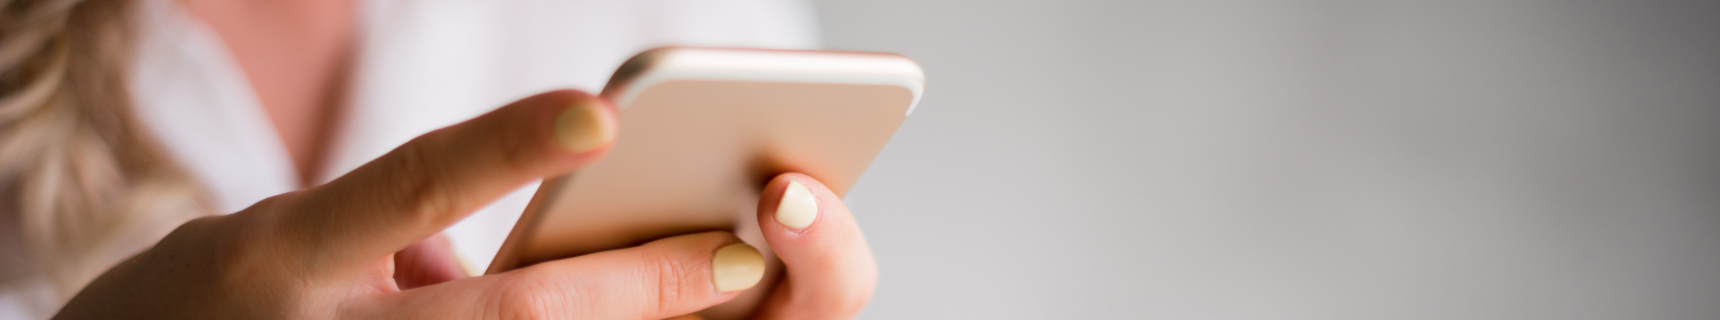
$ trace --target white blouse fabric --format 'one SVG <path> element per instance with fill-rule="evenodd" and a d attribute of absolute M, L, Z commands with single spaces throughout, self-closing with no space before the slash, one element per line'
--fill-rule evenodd
<path fill-rule="evenodd" d="M 315 174 L 319 183 L 335 178 L 423 133 L 479 115 L 514 100 L 543 91 L 568 87 L 597 93 L 618 64 L 641 50 L 663 45 L 808 48 L 817 44 L 811 7 L 797 0 L 383 0 L 361 2 L 359 51 L 348 104 L 325 163 L 328 171 Z M 267 197 L 301 188 L 294 165 L 240 67 L 215 33 L 170 0 L 145 0 L 140 9 L 140 40 L 131 83 L 140 119 L 203 185 L 219 211 L 231 214 Z M 517 190 L 445 231 L 468 268 L 480 272 L 494 255 L 534 191 L 536 184 Z M 38 276 L 7 280 L 0 288 L 0 319 L 48 318 L 58 305 L 48 301 L 46 281 Z"/>

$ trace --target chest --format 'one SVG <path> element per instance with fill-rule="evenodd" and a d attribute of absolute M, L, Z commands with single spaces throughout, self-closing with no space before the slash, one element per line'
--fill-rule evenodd
<path fill-rule="evenodd" d="M 243 73 L 296 170 L 299 185 L 310 185 L 322 169 L 329 142 L 343 106 L 356 44 L 357 25 L 356 2 L 349 0 L 321 1 L 203 1 L 186 1 L 186 10 L 216 34 Z"/>

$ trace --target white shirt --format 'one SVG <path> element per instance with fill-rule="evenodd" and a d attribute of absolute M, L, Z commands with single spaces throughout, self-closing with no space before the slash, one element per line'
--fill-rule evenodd
<path fill-rule="evenodd" d="M 350 99 L 325 162 L 327 171 L 316 176 L 318 184 L 333 179 L 425 132 L 462 121 L 531 94 L 563 87 L 597 92 L 619 64 L 636 52 L 663 45 L 807 48 L 816 45 L 816 35 L 809 5 L 795 0 L 380 0 L 361 2 L 359 47 Z M 140 7 L 139 45 L 130 82 L 140 120 L 204 187 L 220 213 L 236 212 L 264 198 L 301 188 L 295 166 L 238 64 L 215 33 L 170 0 L 146 0 Z M 535 189 L 534 183 L 478 211 L 445 231 L 468 267 L 479 269 L 488 265 Z M 0 291 L 0 318 L 47 318 L 57 306 L 41 298 L 47 287 L 45 278 L 7 283 Z"/>

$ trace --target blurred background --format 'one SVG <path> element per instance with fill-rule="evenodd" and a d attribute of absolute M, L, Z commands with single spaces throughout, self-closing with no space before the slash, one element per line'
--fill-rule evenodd
<path fill-rule="evenodd" d="M 927 96 L 848 198 L 879 258 L 883 279 L 864 319 L 1060 319 L 1083 318 L 1273 319 L 1720 319 L 1720 3 L 1712 1 L 863 1 L 815 0 L 826 48 L 901 52 L 923 63 L 929 82 Z"/>

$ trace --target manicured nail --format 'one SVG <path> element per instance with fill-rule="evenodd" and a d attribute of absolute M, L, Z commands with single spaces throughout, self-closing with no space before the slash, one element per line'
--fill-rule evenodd
<path fill-rule="evenodd" d="M 602 147 L 614 139 L 615 133 L 614 125 L 606 115 L 603 107 L 592 101 L 583 101 L 562 112 L 555 120 L 555 131 L 560 142 L 568 149 L 577 152 L 586 152 Z"/>
<path fill-rule="evenodd" d="M 800 229 L 811 225 L 818 216 L 818 205 L 811 191 L 798 181 L 791 181 L 784 192 L 779 203 L 775 216 L 778 222 L 792 229 Z"/>
<path fill-rule="evenodd" d="M 755 286 L 761 279 L 765 271 L 763 256 L 754 248 L 744 243 L 736 243 L 719 248 L 712 259 L 714 286 L 718 292 L 730 292 L 744 290 Z"/>

